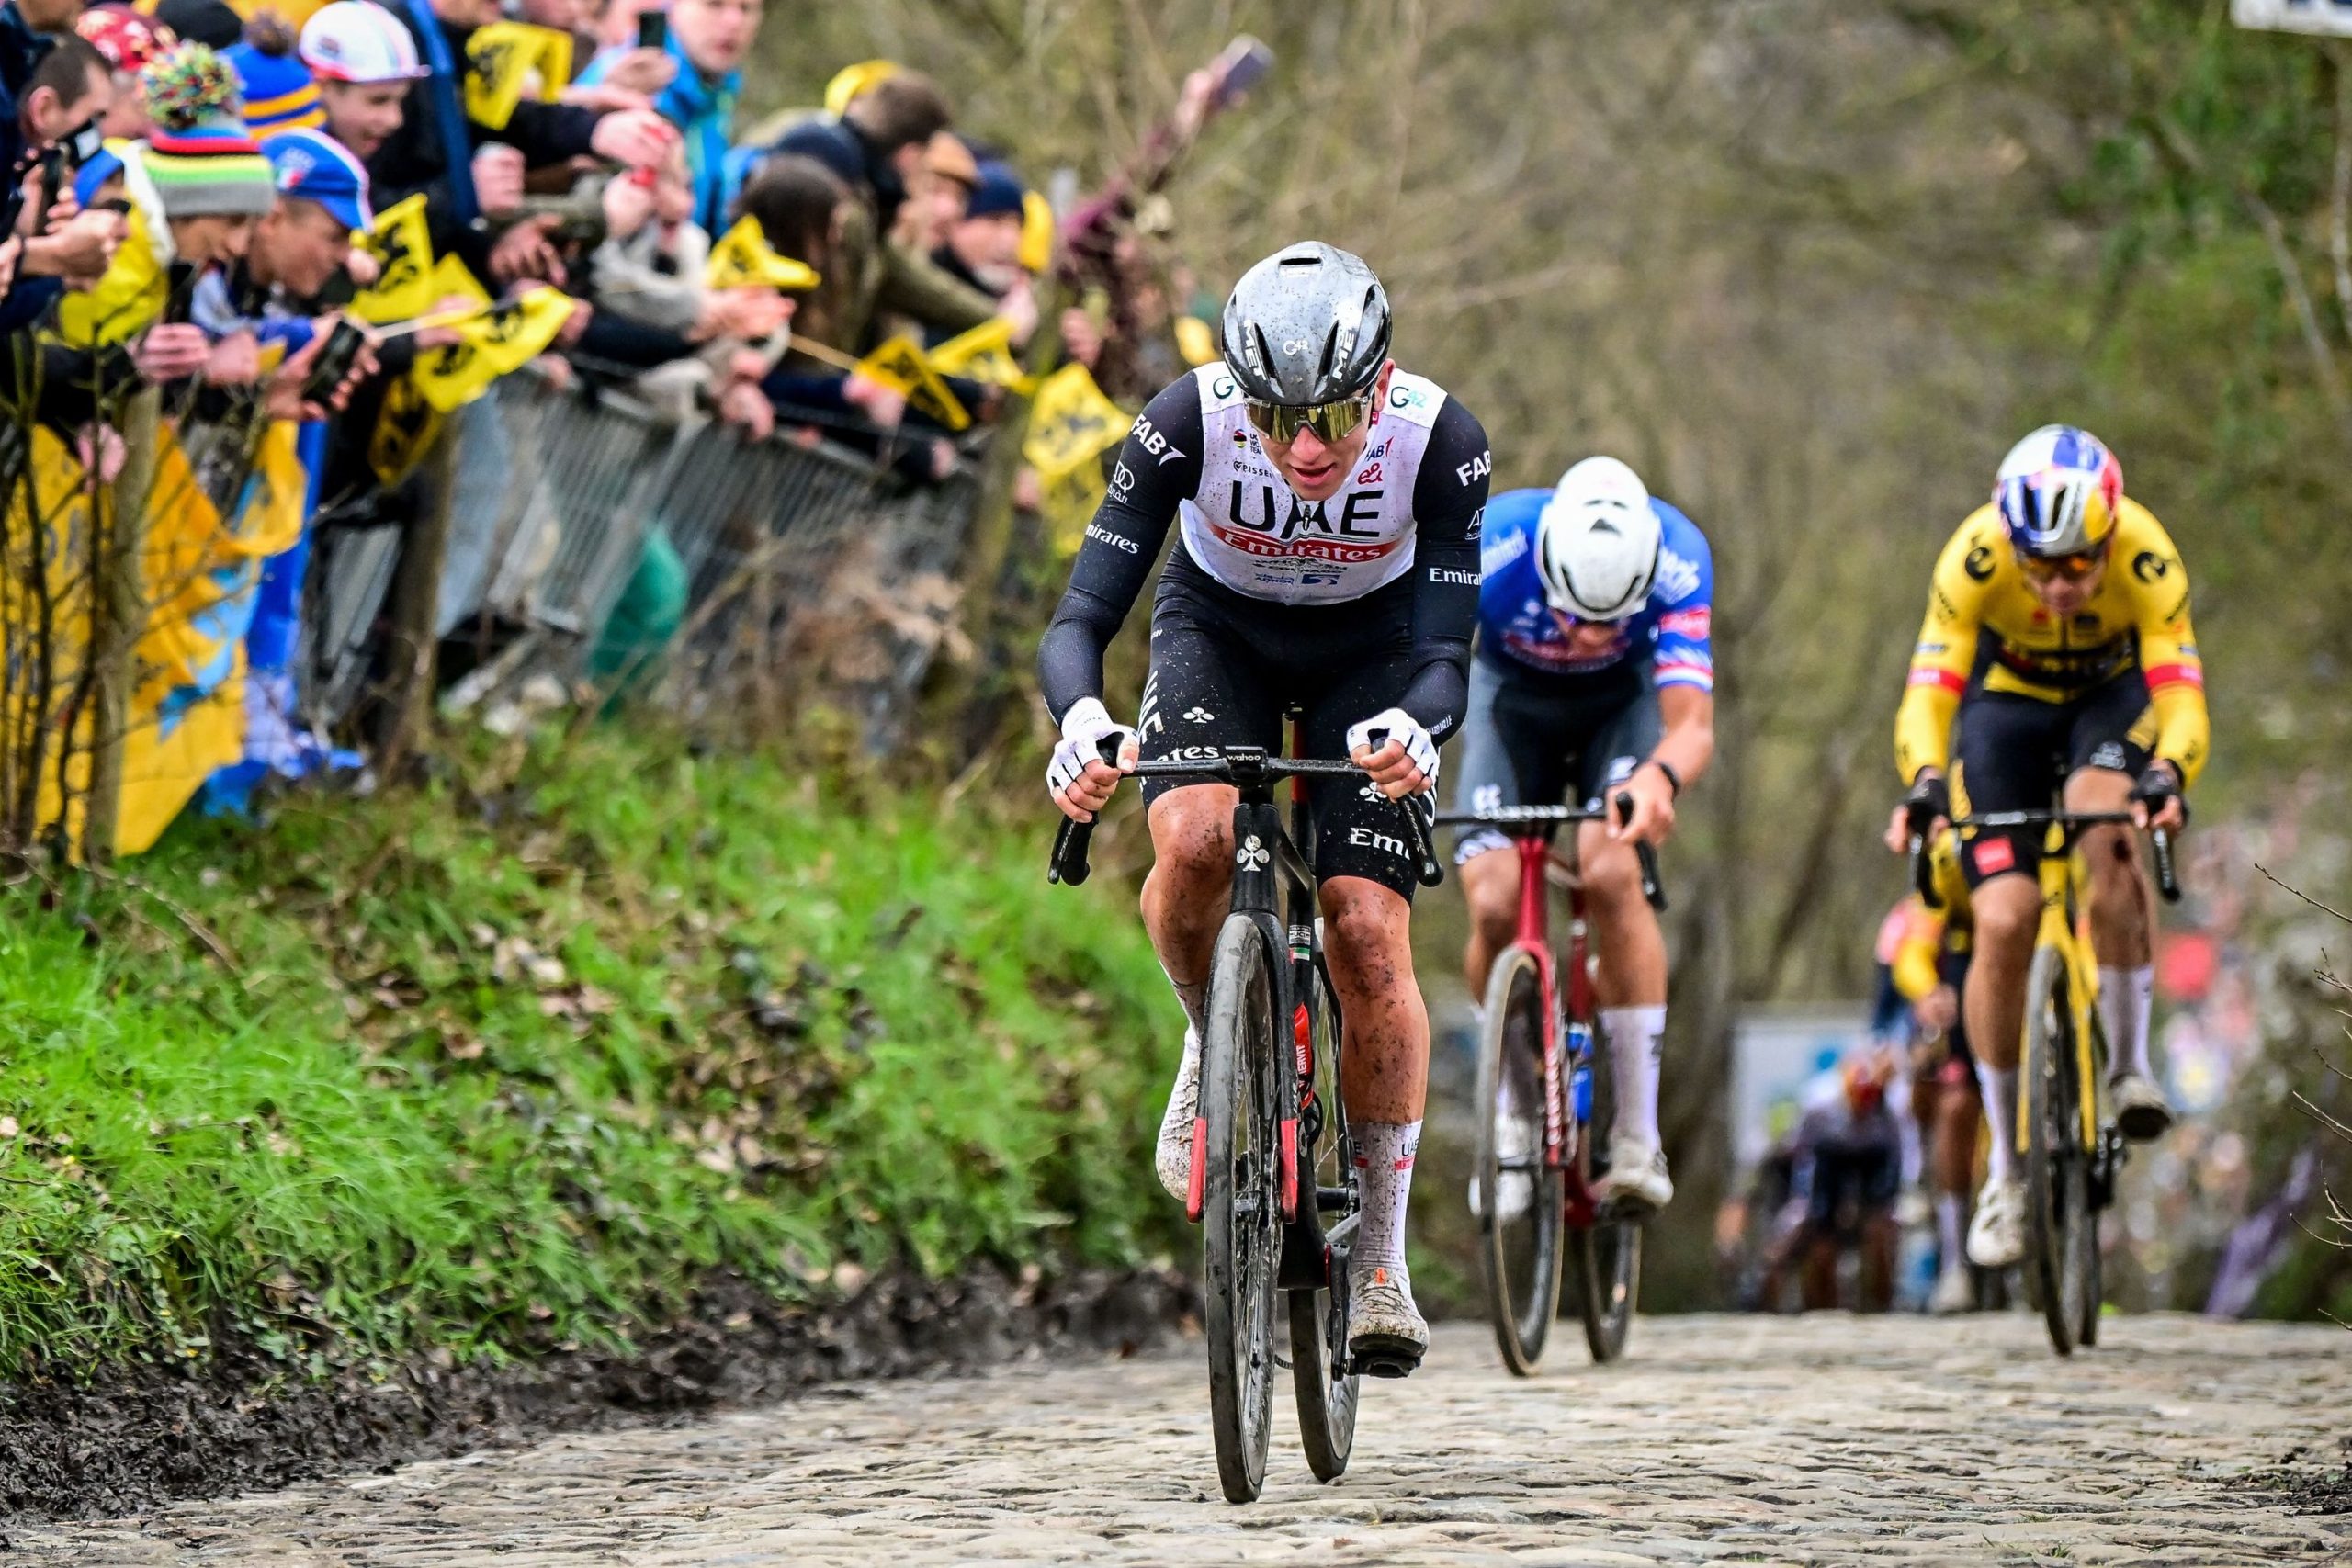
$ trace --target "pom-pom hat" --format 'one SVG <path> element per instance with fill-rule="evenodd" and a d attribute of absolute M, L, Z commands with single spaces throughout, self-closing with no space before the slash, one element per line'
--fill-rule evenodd
<path fill-rule="evenodd" d="M 167 218 L 188 218 L 212 215 L 259 216 L 271 210 L 277 197 L 270 166 L 244 125 L 235 73 L 219 53 L 200 43 L 186 43 L 149 62 L 141 73 L 141 85 L 153 124 L 140 158 Z"/>

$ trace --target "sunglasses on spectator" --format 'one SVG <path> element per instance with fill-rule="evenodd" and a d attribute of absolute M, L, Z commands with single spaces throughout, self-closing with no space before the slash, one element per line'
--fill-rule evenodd
<path fill-rule="evenodd" d="M 2106 560 L 2106 551 L 2103 547 L 2098 549 L 2063 556 L 2041 558 L 2020 554 L 2018 558 L 2020 570 L 2030 580 L 2044 583 L 2061 580 L 2079 582 L 2093 574 Z"/>
<path fill-rule="evenodd" d="M 1363 424 L 1369 414 L 1373 400 L 1371 394 L 1309 406 L 1293 406 L 1245 401 L 1245 410 L 1251 423 L 1265 436 L 1285 444 L 1295 439 L 1302 430 L 1312 429 L 1322 441 L 1332 444 L 1347 436 Z"/>

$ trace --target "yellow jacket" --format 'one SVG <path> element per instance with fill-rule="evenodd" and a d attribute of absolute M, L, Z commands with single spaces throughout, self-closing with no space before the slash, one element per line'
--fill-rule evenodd
<path fill-rule="evenodd" d="M 2153 752 L 2178 767 L 2184 784 L 2194 782 L 2208 758 L 2210 731 L 2199 657 L 2190 619 L 2188 578 L 2172 540 L 2151 513 L 2128 498 L 2121 501 L 2109 560 L 2100 586 L 2084 608 L 2061 621 L 2042 606 L 2017 563 L 2001 519 L 1990 503 L 1970 515 L 1949 542 L 1936 565 L 1928 611 L 1913 655 L 1895 733 L 1897 769 L 1907 783 L 1923 767 L 1946 768 L 1952 719 L 1979 660 L 1980 642 L 1990 634 L 1983 689 L 2061 703 L 2139 664 L 2149 685 L 2157 734 Z"/>

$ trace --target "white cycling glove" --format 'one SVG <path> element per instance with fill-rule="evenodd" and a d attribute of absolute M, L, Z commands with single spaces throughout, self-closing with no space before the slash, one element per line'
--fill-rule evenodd
<path fill-rule="evenodd" d="M 1426 788 L 1434 792 L 1439 773 L 1440 760 L 1437 741 L 1417 719 L 1401 708 L 1392 707 L 1350 728 L 1346 735 L 1350 752 L 1362 746 L 1376 750 L 1390 738 L 1402 743 L 1408 759 L 1420 770 L 1427 781 Z M 1372 739 L 1376 733 L 1382 738 L 1378 742 Z"/>
<path fill-rule="evenodd" d="M 1052 752 L 1046 775 L 1050 793 L 1059 796 L 1082 775 L 1088 761 L 1102 760 L 1101 742 L 1107 738 L 1117 738 L 1119 751 L 1124 754 L 1132 747 L 1140 747 L 1136 730 L 1114 722 L 1101 700 L 1087 696 L 1068 708 L 1061 725 L 1061 739 Z"/>

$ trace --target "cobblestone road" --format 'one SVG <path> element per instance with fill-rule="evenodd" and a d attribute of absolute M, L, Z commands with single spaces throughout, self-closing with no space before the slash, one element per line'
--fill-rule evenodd
<path fill-rule="evenodd" d="M 1264 1499 L 1241 1509 L 1216 1500 L 1199 1354 L 1011 1369 L 989 1377 L 870 1385 L 677 1427 L 587 1436 L 117 1522 L 17 1532 L 15 1561 L 119 1564 L 687 1565 L 1238 1562 L 1600 1564 L 1893 1562 L 2257 1563 L 2332 1561 L 2352 1551 L 2352 1520 L 2290 1515 L 2267 1472 L 2297 1448 L 2307 1463 L 2340 1464 L 2352 1402 L 2352 1345 L 2337 1328 L 2240 1325 L 2163 1316 L 2112 1321 L 2109 1346 L 2061 1363 L 2023 1314 L 1946 1323 L 1824 1317 L 1645 1319 L 1622 1366 L 1593 1370 L 1571 1335 L 1544 1377 L 1521 1383 L 1501 1373 L 1483 1329 L 1444 1328 L 1429 1365 L 1406 1384 L 1369 1384 L 1353 1472 L 1334 1488 L 1310 1481 L 1285 1422 Z"/>

